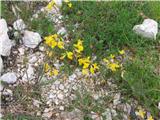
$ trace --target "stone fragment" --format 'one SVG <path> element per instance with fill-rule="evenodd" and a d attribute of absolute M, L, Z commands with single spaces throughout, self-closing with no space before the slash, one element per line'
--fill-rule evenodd
<path fill-rule="evenodd" d="M 158 32 L 158 23 L 152 19 L 145 19 L 142 24 L 136 25 L 133 27 L 133 31 L 137 34 L 143 37 L 152 39 L 156 39 L 156 36 Z"/>
<path fill-rule="evenodd" d="M 39 33 L 26 30 L 25 32 L 24 30 L 24 35 L 22 39 L 25 46 L 31 48 L 33 48 L 37 47 L 42 40 L 40 34 Z"/>
<path fill-rule="evenodd" d="M 9 84 L 12 84 L 16 82 L 17 81 L 17 77 L 15 73 L 13 72 L 9 72 L 5 74 L 0 77 L 0 81 L 1 79 L 4 83 L 5 82 Z"/>

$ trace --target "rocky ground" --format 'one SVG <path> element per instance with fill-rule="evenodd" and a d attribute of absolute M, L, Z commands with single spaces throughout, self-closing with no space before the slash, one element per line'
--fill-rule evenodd
<path fill-rule="evenodd" d="M 4 19 L 0 19 L 0 56 L 0 70 L 2 83 L 0 87 L 1 93 L 1 118 L 8 113 L 12 113 L 16 115 L 23 114 L 28 114 L 34 116 L 39 116 L 47 120 L 80 120 L 84 119 L 84 113 L 81 109 L 87 109 L 89 110 L 97 104 L 103 109 L 103 113 L 98 113 L 91 111 L 87 115 L 94 120 L 98 120 L 107 119 L 105 120 L 120 119 L 126 120 L 131 119 L 135 119 L 136 115 L 135 111 L 137 110 L 138 104 L 135 99 L 131 99 L 127 103 L 124 98 L 124 97 L 112 78 L 107 81 L 103 83 L 101 82 L 103 78 L 97 75 L 93 76 L 84 76 L 81 71 L 77 68 L 70 76 L 64 73 L 52 78 L 49 77 L 43 73 L 43 65 L 46 59 L 46 47 L 43 42 L 43 37 L 38 33 L 33 31 L 29 31 L 26 26 L 22 19 L 19 19 L 14 22 L 12 26 L 8 26 Z M 63 17 L 60 12 L 58 7 L 54 7 L 47 15 L 55 24 L 56 29 L 58 34 L 65 34 L 64 39 L 69 42 L 66 30 L 61 19 Z M 88 95 L 92 102 L 89 109 L 83 104 L 83 96 Z M 74 106 L 74 109 L 68 110 L 76 101 L 80 101 L 80 106 Z M 41 12 L 45 12 L 45 8 L 41 8 L 41 10 L 38 10 L 36 14 L 34 14 L 32 20 L 36 16 Z M 57 69 L 63 64 L 58 61 L 54 63 Z M 19 40 L 17 44 L 17 40 Z"/>

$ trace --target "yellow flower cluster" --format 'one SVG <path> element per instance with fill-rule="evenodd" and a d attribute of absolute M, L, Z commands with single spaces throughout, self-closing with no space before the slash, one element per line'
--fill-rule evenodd
<path fill-rule="evenodd" d="M 44 38 L 45 39 L 45 43 L 52 48 L 55 48 L 56 46 L 61 49 L 64 49 L 64 53 L 62 53 L 60 58 L 62 61 L 65 57 L 69 59 L 69 60 L 73 60 L 73 59 L 77 61 L 80 67 L 81 65 L 82 67 L 82 73 L 84 74 L 88 74 L 89 72 L 93 74 L 99 69 L 99 65 L 96 63 L 92 63 L 90 59 L 90 57 L 82 57 L 82 52 L 84 51 L 83 42 L 83 41 L 79 39 L 77 42 L 78 43 L 73 44 L 73 49 L 74 47 L 73 51 L 69 51 L 65 50 L 64 45 L 65 44 L 61 41 L 59 41 L 59 38 L 57 34 L 53 34 L 55 35 L 51 35 Z M 48 52 L 48 56 L 52 56 L 53 53 Z M 47 71 L 47 68 L 46 69 Z"/>
<path fill-rule="evenodd" d="M 83 41 L 82 40 L 78 40 L 77 44 L 75 44 L 73 45 L 75 49 L 74 50 L 73 52 L 69 51 L 66 51 L 66 53 L 62 53 L 62 57 L 59 59 L 63 59 L 67 56 L 68 59 L 73 60 L 74 55 L 76 57 L 80 57 L 82 52 L 83 52 L 83 48 L 84 50 L 83 45 Z"/>
<path fill-rule="evenodd" d="M 50 3 L 46 6 L 47 10 L 52 10 L 52 8 L 55 4 L 55 0 L 50 1 L 52 2 L 48 2 Z"/>
<path fill-rule="evenodd" d="M 79 39 L 77 43 L 78 44 L 74 44 L 75 50 L 76 52 L 80 54 L 84 49 L 83 45 L 83 41 Z"/>
<path fill-rule="evenodd" d="M 136 110 L 136 115 L 142 118 L 143 120 L 145 118 L 146 112 L 147 111 L 143 111 L 145 110 L 140 108 L 137 112 Z M 146 117 L 148 118 L 145 120 L 154 120 L 152 116 L 150 115 Z"/>
<path fill-rule="evenodd" d="M 103 60 L 106 64 L 106 65 L 110 70 L 114 72 L 117 71 L 118 68 L 120 68 L 120 64 L 119 66 L 118 62 L 115 62 L 114 63 L 113 58 L 108 60 L 109 59 L 105 58 Z"/>
<path fill-rule="evenodd" d="M 70 0 L 64 0 L 65 4 L 66 2 L 68 6 L 70 9 L 72 6 L 72 2 L 71 4 Z"/>
<path fill-rule="evenodd" d="M 61 49 L 64 49 L 64 42 L 62 40 L 62 38 L 61 38 L 56 34 L 52 35 L 51 35 L 44 38 L 45 42 L 45 44 L 46 44 L 52 48 L 55 48 L 56 46 Z"/>
<path fill-rule="evenodd" d="M 87 58 L 82 58 L 78 59 L 79 65 L 82 66 L 83 66 L 82 69 L 82 73 L 84 74 L 88 74 L 89 72 L 89 71 L 93 74 L 99 69 L 99 65 L 98 67 L 97 63 L 91 64 L 90 57 L 85 57 Z"/>
<path fill-rule="evenodd" d="M 117 69 L 118 69 L 123 65 L 121 64 L 115 59 L 115 55 L 110 54 L 109 58 L 104 58 L 103 60 L 106 64 L 107 68 L 111 70 L 113 72 L 117 71 Z M 125 53 L 125 51 L 124 50 L 120 50 L 119 53 L 120 55 L 124 55 Z"/>
<path fill-rule="evenodd" d="M 55 0 L 51 0 L 51 3 L 50 1 L 46 7 L 47 10 L 50 11 L 51 11 L 54 6 L 56 6 L 56 4 Z M 72 8 L 72 3 L 68 0 L 63 1 L 66 3 L 69 8 Z"/>
<path fill-rule="evenodd" d="M 73 50 L 71 51 L 66 50 L 64 46 L 64 42 L 62 42 L 62 38 L 61 38 L 56 34 L 52 35 L 50 35 L 44 38 L 45 39 L 45 43 L 52 48 L 55 48 L 56 46 L 60 49 L 64 49 L 62 50 L 65 52 L 61 53 L 61 55 L 60 59 L 63 60 L 65 58 L 66 58 L 71 61 L 73 60 L 77 63 L 78 61 L 78 65 L 81 66 L 82 66 L 82 73 L 85 74 L 90 74 L 88 73 L 95 74 L 99 69 L 100 64 L 99 66 L 98 64 L 93 62 L 90 57 L 86 57 L 82 54 L 84 50 L 83 41 L 79 39 L 74 45 L 73 43 Z M 107 68 L 111 70 L 113 72 L 117 71 L 122 65 L 120 61 L 116 60 L 116 56 L 111 54 L 108 58 L 104 58 L 103 60 L 106 64 Z M 125 52 L 126 51 L 123 50 L 119 51 L 119 53 L 122 57 L 125 53 Z M 48 53 L 48 56 L 52 56 L 52 53 Z"/>
<path fill-rule="evenodd" d="M 44 65 L 44 69 L 45 73 L 49 73 L 50 78 L 52 76 L 57 76 L 59 72 L 57 69 L 53 68 L 47 63 L 45 64 Z"/>

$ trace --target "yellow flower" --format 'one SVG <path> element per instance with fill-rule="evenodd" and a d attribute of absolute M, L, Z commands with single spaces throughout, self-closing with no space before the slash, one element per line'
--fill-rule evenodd
<path fill-rule="evenodd" d="M 57 45 L 60 49 L 64 49 L 64 42 L 60 41 L 57 43 Z"/>
<path fill-rule="evenodd" d="M 44 38 L 45 40 L 45 44 L 46 44 L 51 47 L 54 48 L 57 44 L 56 40 L 55 39 L 54 35 L 49 35 L 51 36 L 48 36 Z"/>
<path fill-rule="evenodd" d="M 117 69 L 117 68 L 121 67 L 116 63 L 111 63 L 109 64 L 108 65 L 109 69 L 111 69 L 114 73 Z"/>
<path fill-rule="evenodd" d="M 56 47 L 57 43 L 54 39 L 51 43 L 51 46 L 52 48 Z"/>
<path fill-rule="evenodd" d="M 72 3 L 69 3 L 68 6 L 70 9 L 72 7 Z"/>
<path fill-rule="evenodd" d="M 149 120 L 154 120 L 152 116 L 151 115 L 146 119 Z"/>
<path fill-rule="evenodd" d="M 136 115 L 137 115 L 144 119 L 145 115 L 145 111 L 142 109 L 140 109 L 137 113 L 136 111 Z"/>
<path fill-rule="evenodd" d="M 109 60 L 108 60 L 105 58 L 102 60 L 107 63 L 108 64 L 109 64 Z"/>
<path fill-rule="evenodd" d="M 88 69 L 82 69 L 82 73 L 83 75 L 87 75 L 89 73 Z"/>
<path fill-rule="evenodd" d="M 59 72 L 57 69 L 56 69 L 54 69 L 49 72 L 49 76 L 54 76 L 52 75 L 57 76 Z"/>
<path fill-rule="evenodd" d="M 78 40 L 77 44 L 74 44 L 75 49 L 76 47 L 76 52 L 80 53 L 84 50 L 82 42 L 84 42 L 82 40 Z"/>
<path fill-rule="evenodd" d="M 52 36 L 48 36 L 44 38 L 45 40 L 45 44 L 49 45 L 50 47 L 51 45 L 51 43 L 53 39 Z"/>
<path fill-rule="evenodd" d="M 57 69 L 53 69 L 53 71 L 52 71 L 55 77 L 56 76 L 57 76 L 59 72 Z"/>
<path fill-rule="evenodd" d="M 44 71 L 47 72 L 48 72 L 51 67 L 50 67 L 48 63 L 44 64 Z"/>
<path fill-rule="evenodd" d="M 83 69 L 84 69 L 88 68 L 90 64 L 86 62 L 83 64 Z"/>
<path fill-rule="evenodd" d="M 53 38 L 57 39 L 58 38 L 58 34 L 56 34 L 52 35 Z"/>
<path fill-rule="evenodd" d="M 95 72 L 95 71 L 93 67 L 93 66 L 90 67 L 90 71 L 93 75 Z"/>
<path fill-rule="evenodd" d="M 119 52 L 121 55 L 125 54 L 125 51 L 124 50 L 120 50 Z"/>
<path fill-rule="evenodd" d="M 93 65 L 94 69 L 99 69 L 99 65 L 98 67 L 97 63 L 94 63 Z"/>
<path fill-rule="evenodd" d="M 88 68 L 90 64 L 91 60 L 90 62 L 90 57 L 86 57 L 88 58 L 82 58 L 78 59 L 79 65 L 83 65 L 83 68 Z"/>
<path fill-rule="evenodd" d="M 100 69 L 99 68 L 97 64 L 98 63 L 94 63 L 92 66 L 91 64 L 90 71 L 93 75 L 94 74 L 96 70 Z"/>
<path fill-rule="evenodd" d="M 52 8 L 55 4 L 55 1 L 53 0 L 45 7 L 49 10 L 52 10 Z"/>
<path fill-rule="evenodd" d="M 73 58 L 73 52 L 67 52 L 67 55 L 68 59 L 72 60 Z"/>
<path fill-rule="evenodd" d="M 80 58 L 79 60 L 78 58 L 79 65 L 82 65 L 84 62 L 82 58 Z"/>
<path fill-rule="evenodd" d="M 110 53 L 110 58 L 113 58 L 111 59 L 115 58 L 115 56 L 111 54 Z"/>

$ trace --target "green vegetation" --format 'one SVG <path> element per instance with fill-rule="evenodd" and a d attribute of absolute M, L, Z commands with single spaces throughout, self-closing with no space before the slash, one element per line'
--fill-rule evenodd
<path fill-rule="evenodd" d="M 9 25 L 13 24 L 13 22 L 19 18 L 23 19 L 25 23 L 29 29 L 40 33 L 43 36 L 47 36 L 45 35 L 51 34 L 55 32 L 54 25 L 54 23 L 47 18 L 45 16 L 47 15 L 40 13 L 42 14 L 38 14 L 39 17 L 37 18 L 35 18 L 31 21 L 32 16 L 37 8 L 43 5 L 43 6 L 47 3 L 45 2 L 27 2 L 29 3 L 16 1 L 13 2 L 9 1 L 8 2 L 4 1 L 6 2 L 1 2 L 2 4 L 2 12 L 1 17 L 5 19 Z M 16 12 L 13 12 L 14 11 Z"/>
<path fill-rule="evenodd" d="M 158 112 L 157 105 L 160 100 L 160 80 L 159 73 L 156 73 L 155 71 L 159 65 L 159 57 L 160 51 L 155 47 L 160 45 L 159 36 L 156 41 L 143 38 L 135 34 L 132 29 L 135 24 L 140 24 L 144 18 L 148 17 L 154 19 L 158 22 L 160 22 L 160 2 L 117 2 L 72 2 L 74 8 L 70 9 L 63 7 L 62 14 L 69 17 L 65 21 L 70 34 L 71 38 L 76 39 L 80 38 L 84 40 L 85 52 L 86 54 L 91 55 L 94 53 L 100 58 L 111 53 L 114 53 L 120 49 L 129 49 L 133 54 L 133 60 L 125 65 L 125 71 L 123 79 L 118 75 L 113 76 L 122 90 L 127 96 L 131 96 L 136 98 L 136 99 L 156 116 L 158 116 Z M 78 28 L 72 31 L 78 22 Z"/>

